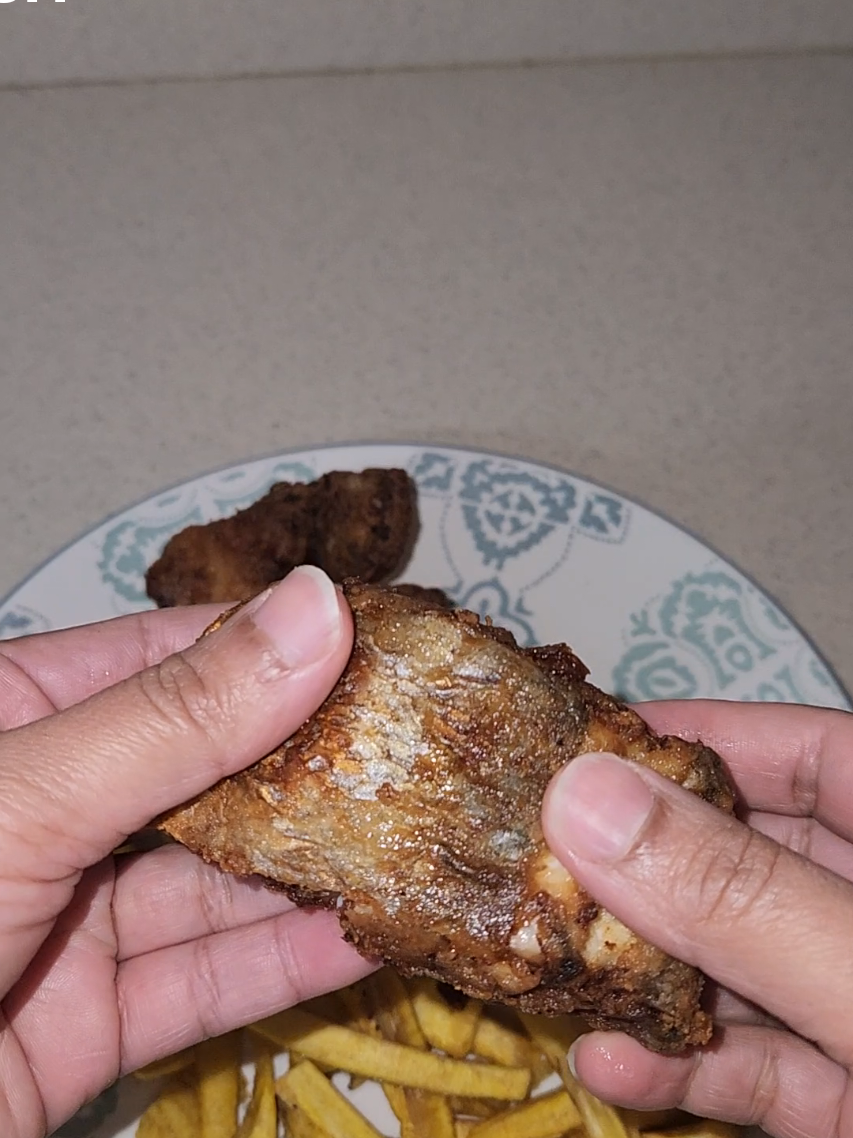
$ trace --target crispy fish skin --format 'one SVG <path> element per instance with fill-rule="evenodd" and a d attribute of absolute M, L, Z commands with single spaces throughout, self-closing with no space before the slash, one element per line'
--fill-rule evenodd
<path fill-rule="evenodd" d="M 404 974 L 432 976 L 478 998 L 510 1004 L 532 1013 L 578 1012 L 594 1026 L 625 1031 L 655 1051 L 673 1054 L 709 1040 L 712 1023 L 699 1006 L 703 976 L 636 937 L 578 886 L 551 854 L 542 835 L 539 810 L 551 775 L 581 752 L 607 750 L 659 771 L 725 811 L 733 810 L 733 792 L 718 755 L 700 744 L 654 735 L 634 711 L 585 682 L 586 669 L 565 644 L 522 650 L 507 631 L 483 623 L 472 612 L 444 610 L 389 590 L 348 582 L 345 591 L 356 620 L 355 650 L 342 678 L 319 711 L 271 755 L 167 815 L 160 824 L 171 835 L 228 872 L 259 875 L 300 903 L 336 909 L 345 935 L 366 955 L 380 957 Z"/>
<path fill-rule="evenodd" d="M 392 592 L 406 596 L 422 602 L 431 608 L 440 609 L 452 609 L 456 607 L 455 603 L 445 591 L 436 587 L 427 587 L 412 583 L 405 582 L 389 586 Z"/>
<path fill-rule="evenodd" d="M 337 582 L 354 575 L 370 583 L 391 580 L 408 560 L 419 529 L 416 486 L 405 470 L 373 468 L 358 472 L 333 471 L 310 483 L 276 483 L 262 499 L 230 517 L 206 524 L 190 526 L 172 537 L 145 576 L 147 593 L 159 606 L 239 601 L 251 597 L 304 562 L 320 566 Z"/>

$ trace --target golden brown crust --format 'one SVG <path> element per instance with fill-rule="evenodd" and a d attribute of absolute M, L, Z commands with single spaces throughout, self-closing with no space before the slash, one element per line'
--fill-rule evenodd
<path fill-rule="evenodd" d="M 356 643 L 350 663 L 330 698 L 296 734 L 265 759 L 168 815 L 161 823 L 169 833 L 230 873 L 262 875 L 298 902 L 336 908 L 345 934 L 366 955 L 381 957 L 407 975 L 429 975 L 474 996 L 548 1014 L 576 1011 L 598 1026 L 625 1030 L 653 1049 L 672 1053 L 708 1039 L 712 1025 L 699 1006 L 702 976 L 634 936 L 579 888 L 548 851 L 540 826 L 541 801 L 552 774 L 582 751 L 606 749 L 652 767 L 730 812 L 733 795 L 719 758 L 701 745 L 655 736 L 635 712 L 585 682 L 586 670 L 566 645 L 520 650 L 510 633 L 463 611 L 448 611 L 394 591 L 348 583 L 345 590 L 355 617 Z"/>
<path fill-rule="evenodd" d="M 394 593 L 414 598 L 421 601 L 433 608 L 444 609 L 452 609 L 456 607 L 454 602 L 449 595 L 439 588 L 423 586 L 417 584 L 405 582 L 389 586 Z"/>
<path fill-rule="evenodd" d="M 145 576 L 148 595 L 161 607 L 189 604 L 227 602 L 248 599 L 304 562 L 320 566 L 336 581 L 355 575 L 368 582 L 383 582 L 395 576 L 408 560 L 419 529 L 416 486 L 405 471 L 398 469 L 370 469 L 359 472 L 331 472 L 308 484 L 276 483 L 264 497 L 231 517 L 204 525 L 190 526 L 173 537 Z"/>

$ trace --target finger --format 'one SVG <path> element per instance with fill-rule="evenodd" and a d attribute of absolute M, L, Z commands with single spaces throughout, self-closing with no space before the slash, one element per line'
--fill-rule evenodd
<path fill-rule="evenodd" d="M 676 701 L 638 705 L 638 711 L 655 731 L 700 740 L 721 754 L 744 800 L 753 809 L 784 814 L 816 817 L 821 823 L 842 836 L 853 838 L 853 763 L 848 761 L 853 749 L 853 713 L 792 705 L 737 703 L 718 701 Z"/>
<path fill-rule="evenodd" d="M 716 986 L 711 996 L 707 1001 L 703 1001 L 715 1024 L 723 1025 L 738 1024 L 758 1024 L 780 1028 L 780 1021 L 769 1015 L 753 1003 L 726 989 Z"/>
<path fill-rule="evenodd" d="M 81 627 L 39 634 L 3 642 L 0 646 L 0 726 L 6 730 L 77 703 L 190 645 L 226 606 L 204 605 L 177 609 L 149 611 Z M 29 709 L 38 707 L 38 714 L 31 714 Z"/>
<path fill-rule="evenodd" d="M 351 619 L 347 606 L 327 577 L 313 567 L 303 567 L 193 646 L 57 715 L 0 736 L 0 804 L 1 828 L 18 832 L 48 860 L 66 859 L 69 864 L 92 864 L 153 817 L 263 756 L 286 738 L 320 705 L 343 669 L 351 648 Z"/>
<path fill-rule="evenodd" d="M 222 872 L 180 846 L 169 846 L 129 860 L 118 869 L 113 905 L 120 960 L 191 940 L 216 932 L 239 927 L 290 911 L 294 906 L 284 894 L 264 887 L 257 878 L 240 878 Z"/>
<path fill-rule="evenodd" d="M 106 860 L 84 874 L 67 908 L 60 914 L 51 936 L 29 965 L 23 977 L 2 1003 L 12 1033 L 26 1060 L 28 1076 L 38 1084 L 48 1133 L 117 1077 L 119 1026 L 115 994 L 115 944 L 111 908 L 113 875 L 111 863 Z"/>
<path fill-rule="evenodd" d="M 376 968 L 343 940 L 337 918 L 330 913 L 297 909 L 257 925 L 218 933 L 193 942 L 167 948 L 125 961 L 119 966 L 118 983 L 122 1028 L 122 1072 L 128 1071 L 208 1037 L 254 1021 L 303 1000 L 352 983 Z"/>
<path fill-rule="evenodd" d="M 571 1062 L 582 1082 L 595 1094 L 618 1105 L 643 1111 L 679 1107 L 699 1116 L 758 1126 L 780 1138 L 835 1138 L 851 1131 L 851 1088 L 847 1072 L 804 1041 L 790 1034 L 765 1027 L 733 1026 L 721 1030 L 712 1045 L 683 1057 L 656 1056 L 625 1035 L 595 1032 L 580 1038 L 572 1047 Z"/>
<path fill-rule="evenodd" d="M 159 814 L 263 756 L 296 730 L 326 697 L 346 663 L 353 640 L 349 607 L 324 573 L 306 566 L 251 603 L 214 633 L 158 665 L 38 723 L 0 735 L 0 832 L 5 835 L 0 881 L 0 991 L 7 991 L 45 936 L 54 918 L 68 904 L 82 868 L 96 863 L 127 836 Z"/>
<path fill-rule="evenodd" d="M 811 818 L 799 818 L 751 810 L 742 818 L 745 823 L 782 845 L 849 881 L 853 881 L 853 845 Z"/>
<path fill-rule="evenodd" d="M 785 849 L 654 772 L 606 754 L 575 759 L 556 776 L 548 790 L 543 813 L 544 834 L 553 852 L 589 893 L 630 928 L 679 959 L 699 967 L 723 985 L 767 1010 L 844 1064 L 853 1059 L 853 1036 L 846 1016 L 827 1015 L 827 1010 L 853 1003 L 853 885 Z"/>
<path fill-rule="evenodd" d="M 50 1130 L 117 1077 L 120 1055 L 131 1052 L 153 1058 L 277 1010 L 290 1003 L 362 977 L 374 967 L 343 941 L 335 915 L 294 910 L 260 922 L 131 959 L 116 967 L 112 909 L 113 885 L 110 862 L 105 861 L 85 873 L 69 907 L 61 914 L 52 935 L 4 1003 L 4 1011 L 26 1059 L 25 1073 L 37 1081 Z M 148 1061 L 142 1058 L 125 1069 Z"/>

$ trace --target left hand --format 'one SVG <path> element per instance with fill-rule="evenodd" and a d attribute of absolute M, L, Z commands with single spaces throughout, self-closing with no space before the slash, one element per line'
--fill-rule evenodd
<path fill-rule="evenodd" d="M 320 571 L 296 570 L 253 613 L 249 606 L 197 645 L 198 636 L 220 611 L 214 606 L 157 612 L 0 643 L 0 1134 L 36 1138 L 52 1130 L 121 1074 L 159 1057 L 359 978 L 373 967 L 343 941 L 335 914 L 303 911 L 256 882 L 224 875 L 178 845 L 115 860 L 109 852 L 152 817 L 261 757 L 294 731 L 326 698 L 348 659 L 352 641 L 351 617 L 344 601 Z"/>

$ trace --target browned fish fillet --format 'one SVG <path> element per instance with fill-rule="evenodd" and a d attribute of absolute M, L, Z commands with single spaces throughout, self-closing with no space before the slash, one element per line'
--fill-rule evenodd
<path fill-rule="evenodd" d="M 166 816 L 161 825 L 174 837 L 230 873 L 259 875 L 300 903 L 336 908 L 345 934 L 365 954 L 382 958 L 404 974 L 433 976 L 481 999 L 506 1002 L 533 1013 L 579 1012 L 593 1025 L 624 1030 L 654 1050 L 674 1053 L 709 1039 L 712 1024 L 699 1005 L 703 976 L 636 937 L 580 889 L 547 849 L 539 822 L 542 799 L 551 775 L 580 752 L 608 750 L 652 768 L 726 811 L 733 810 L 732 791 L 718 755 L 700 744 L 654 736 L 636 713 L 585 682 L 585 666 L 563 645 L 521 650 L 510 634 L 463 611 L 448 611 L 390 590 L 348 583 L 346 592 L 357 627 L 354 653 L 337 687 L 315 716 L 271 755 Z"/>
<path fill-rule="evenodd" d="M 416 486 L 405 471 L 398 469 L 368 469 L 361 472 L 331 472 L 310 483 L 276 483 L 264 497 L 233 516 L 204 525 L 192 525 L 171 538 L 160 557 L 146 573 L 147 594 L 161 607 L 244 600 L 286 575 L 296 565 L 308 563 L 322 567 L 336 582 L 353 575 L 369 582 L 385 582 L 397 574 L 409 558 L 419 527 Z"/>
<path fill-rule="evenodd" d="M 390 587 L 393 592 L 422 602 L 431 608 L 444 609 L 451 609 L 455 607 L 455 602 L 440 588 L 423 586 L 411 583 L 399 583 Z"/>

